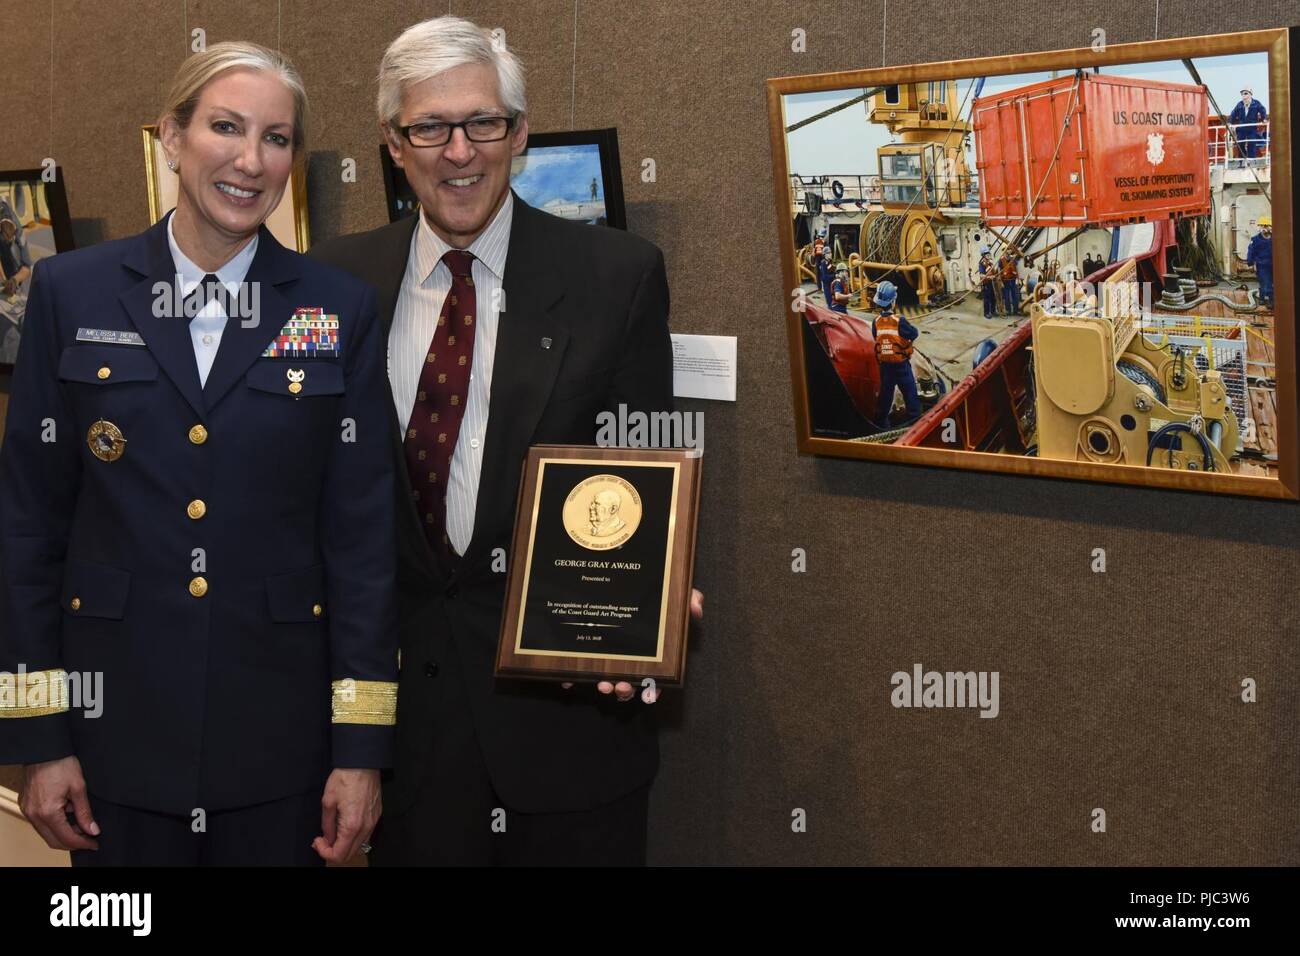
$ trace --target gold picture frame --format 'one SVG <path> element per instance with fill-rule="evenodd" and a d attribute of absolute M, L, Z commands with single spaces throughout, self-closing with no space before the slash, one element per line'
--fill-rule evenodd
<path fill-rule="evenodd" d="M 785 314 L 798 450 L 802 453 L 1004 473 L 1041 476 L 1279 499 L 1300 499 L 1300 436 L 1298 432 L 1297 381 L 1295 259 L 1293 212 L 1295 205 L 1293 174 L 1293 113 L 1290 50 L 1299 35 L 1296 28 L 1281 28 L 1228 34 L 1109 45 L 1099 49 L 1083 48 L 877 68 L 768 79 L 766 88 L 773 170 L 774 206 L 780 231 L 781 272 L 786 292 L 783 303 L 772 303 Z M 789 149 L 790 133 L 839 109 L 860 122 L 863 101 L 867 102 L 868 119 L 873 119 L 872 110 L 880 106 L 872 100 L 878 96 L 903 97 L 886 102 L 900 102 L 899 110 L 911 109 L 921 121 L 947 120 L 943 99 L 915 99 L 916 91 L 944 87 L 940 81 L 967 81 L 973 88 L 978 77 L 1011 82 L 1017 74 L 1050 73 L 1051 78 L 1076 76 L 1123 64 L 1202 62 L 1211 57 L 1264 53 L 1268 62 L 1259 66 L 1268 78 L 1268 138 L 1271 150 L 1269 209 L 1274 221 L 1272 242 L 1275 291 L 1271 332 L 1272 381 L 1268 383 L 1276 407 L 1268 424 L 1275 441 L 1275 458 L 1267 456 L 1267 468 L 1251 466 L 1253 473 L 1238 473 L 1231 469 L 1201 470 L 1198 463 L 1182 467 L 1174 466 L 1174 453 L 1169 451 L 1170 468 L 1152 463 L 1151 444 L 1146 447 L 1146 461 L 1119 458 L 1132 463 L 1114 463 L 1087 459 L 1036 457 L 1038 449 L 1024 441 L 1021 453 L 1006 453 L 1004 445 L 993 451 L 956 447 L 898 446 L 889 426 L 898 418 L 909 418 L 911 424 L 919 424 L 929 412 L 914 418 L 911 405 L 903 416 L 896 408 L 886 414 L 884 426 L 878 425 L 879 415 L 870 418 L 872 426 L 880 429 L 880 441 L 871 435 L 834 437 L 816 433 L 812 417 L 810 387 L 820 388 L 833 364 L 814 352 L 821 344 L 821 354 L 835 358 L 835 347 L 804 327 L 814 325 L 798 307 L 809 284 L 815 285 L 812 294 L 823 298 L 832 281 L 821 281 L 828 270 L 834 280 L 835 265 L 808 278 L 816 231 L 806 226 L 816 218 L 809 214 L 801 232 L 799 214 L 822 210 L 821 197 L 803 198 L 804 169 L 794 170 L 801 178 L 793 177 Z M 828 175 L 811 179 L 816 188 L 834 185 L 836 206 L 850 206 L 855 198 L 851 183 L 847 189 L 838 179 L 831 185 Z M 787 116 L 787 98 L 803 94 L 827 94 L 837 91 L 842 95 L 817 102 L 811 96 L 798 103 L 798 118 Z M 1189 458 L 1196 454 L 1192 438 L 1201 443 L 1207 419 L 1197 418 L 1188 429 Z M 864 269 L 859 290 L 872 293 L 855 301 L 868 303 L 875 297 L 880 279 L 870 277 Z M 988 237 L 997 231 L 987 226 L 989 208 L 981 194 L 979 201 L 979 222 Z M 895 127 L 889 127 L 896 140 L 879 153 L 896 152 L 915 140 L 904 134 L 900 143 Z M 881 163 L 873 194 L 888 197 L 899 193 L 880 193 L 879 185 L 889 178 L 883 174 L 896 168 L 892 161 L 888 167 Z M 871 254 L 877 247 L 859 243 L 864 255 L 856 257 L 858 265 L 877 265 Z M 857 194 L 858 210 L 865 217 L 872 207 L 866 188 Z M 1223 120 L 1216 120 L 1216 112 L 1211 106 L 1207 124 L 1227 123 L 1226 114 L 1231 104 L 1219 102 Z M 1037 385 L 1039 362 L 1020 367 L 1023 374 Z M 834 365 L 838 378 L 830 379 L 833 385 L 842 385 L 845 396 L 849 394 L 849 379 Z M 938 191 L 931 180 L 922 180 L 935 196 L 942 195 L 947 181 L 941 171 Z M 953 385 L 947 384 L 948 392 L 937 389 L 936 409 L 945 397 L 955 400 Z M 855 288 L 855 277 L 851 273 L 836 292 L 840 295 Z M 1012 263 L 1017 252 L 1015 232 L 1005 243 Z M 879 403 L 869 405 L 870 393 L 864 391 L 855 408 L 875 408 Z M 971 421 L 956 421 L 957 431 L 977 432 Z M 1241 381 L 1258 382 L 1259 369 L 1251 365 L 1253 375 L 1241 374 Z M 1009 419 L 1018 430 L 1021 426 L 1013 399 Z M 1038 196 L 1031 193 L 1023 208 L 1037 210 Z M 869 330 L 877 308 L 867 304 L 867 326 Z M 1079 458 L 1083 458 L 1091 451 L 1080 437 Z M 963 385 L 976 374 L 973 367 L 956 384 Z M 837 391 L 832 397 L 848 408 L 847 402 Z M 1238 442 L 1233 462 L 1242 458 L 1241 446 Z M 926 250 L 927 254 L 935 252 L 941 260 L 944 249 Z M 1163 460 L 1166 445 L 1160 445 L 1158 453 Z M 975 195 L 974 175 L 968 195 Z M 1153 431 L 1151 441 L 1160 442 L 1159 434 Z M 1033 401 L 1039 401 L 1041 392 L 1033 391 Z M 1113 314 L 1096 309 L 1098 315 L 1105 317 Z M 1033 418 L 1036 442 L 1038 417 Z M 1247 292 L 1245 302 L 1257 303 Z M 912 127 L 924 127 L 924 122 L 913 122 Z M 807 245 L 801 247 L 798 240 L 806 237 Z M 1160 297 L 1163 287 L 1156 287 L 1155 295 Z M 881 197 L 879 208 L 883 210 L 886 199 Z M 922 309 L 917 312 L 924 317 L 931 314 Z M 1248 362 L 1242 350 L 1242 368 Z M 943 410 L 959 407 L 950 402 Z M 821 171 L 834 174 L 837 170 L 828 168 Z M 1130 315 L 1140 314 L 1130 305 Z M 1173 233 L 1174 220 L 1166 227 Z M 1148 433 L 1139 430 L 1138 434 L 1146 439 Z M 1171 438 L 1162 439 L 1173 448 Z M 1193 83 L 1184 75 L 1184 84 Z M 956 90 L 957 82 L 947 84 Z M 973 120 L 967 128 L 976 129 Z M 1211 461 L 1208 450 L 1204 461 Z M 1045 363 L 1046 350 L 1040 356 Z M 943 162 L 935 164 L 942 171 Z M 821 222 L 833 221 L 823 216 Z M 910 94 L 916 101 L 907 102 Z M 939 199 L 931 204 L 943 205 Z"/>
<path fill-rule="evenodd" d="M 305 161 L 296 162 L 281 201 L 266 220 L 267 228 L 280 244 L 304 254 L 310 246 L 310 236 L 307 207 Z M 156 223 L 175 206 L 179 178 L 168 168 L 156 125 L 150 124 L 141 127 L 150 218 L 151 225 Z"/>

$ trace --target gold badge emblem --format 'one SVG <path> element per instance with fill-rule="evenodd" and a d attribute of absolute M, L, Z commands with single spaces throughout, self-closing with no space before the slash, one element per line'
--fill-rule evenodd
<path fill-rule="evenodd" d="M 91 451 L 99 460 L 107 462 L 115 461 L 121 457 L 124 452 L 126 441 L 120 429 L 112 422 L 100 419 L 93 423 L 88 430 L 86 440 Z"/>
<path fill-rule="evenodd" d="M 302 383 L 305 378 L 305 371 L 301 369 L 288 369 L 286 373 L 289 381 L 288 389 L 290 393 L 296 395 L 302 391 Z"/>
<path fill-rule="evenodd" d="M 618 476 L 602 474 L 590 477 L 579 483 L 568 495 L 563 508 L 562 519 L 567 532 L 573 540 L 586 549 L 598 551 L 619 547 L 629 539 L 638 527 L 642 516 L 642 503 L 638 492 L 629 482 Z"/>

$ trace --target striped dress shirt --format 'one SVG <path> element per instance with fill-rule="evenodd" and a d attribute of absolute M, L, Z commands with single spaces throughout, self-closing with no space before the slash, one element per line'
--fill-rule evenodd
<path fill-rule="evenodd" d="M 463 555 L 471 539 L 489 411 L 489 404 L 499 313 L 504 305 L 502 287 L 513 213 L 513 196 L 509 192 L 484 231 L 465 250 L 473 254 L 472 273 L 476 295 L 476 326 L 469 389 L 462 421 L 448 476 L 446 509 L 448 538 L 457 553 Z M 420 211 L 388 339 L 388 368 L 397 417 L 406 432 L 415 402 L 419 379 L 442 307 L 452 285 L 452 274 L 441 257 L 453 248 L 434 233 Z"/>

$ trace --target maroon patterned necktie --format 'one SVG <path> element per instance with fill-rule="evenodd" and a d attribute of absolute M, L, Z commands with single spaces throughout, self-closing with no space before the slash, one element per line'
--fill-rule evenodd
<path fill-rule="evenodd" d="M 476 315 L 476 302 L 471 270 L 473 255 L 462 250 L 451 250 L 441 258 L 452 272 L 452 285 L 441 310 L 418 383 L 417 394 L 405 435 L 404 446 L 416 507 L 423 520 L 426 537 L 446 572 L 454 566 L 455 555 L 446 532 L 446 500 L 451 459 L 455 448 L 467 400 L 472 361 Z"/>

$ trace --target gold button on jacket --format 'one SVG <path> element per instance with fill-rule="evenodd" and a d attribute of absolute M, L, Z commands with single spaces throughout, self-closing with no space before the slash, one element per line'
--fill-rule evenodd
<path fill-rule="evenodd" d="M 200 445 L 207 441 L 208 433 L 206 428 L 200 424 L 196 424 L 188 432 L 190 442 L 196 445 Z"/>
<path fill-rule="evenodd" d="M 195 499 L 188 504 L 187 513 L 190 518 L 196 520 L 203 517 L 206 513 L 206 503 L 200 499 Z"/>
<path fill-rule="evenodd" d="M 202 597 L 207 593 L 208 587 L 206 580 L 203 576 L 195 576 L 189 584 L 189 591 L 193 597 Z"/>

